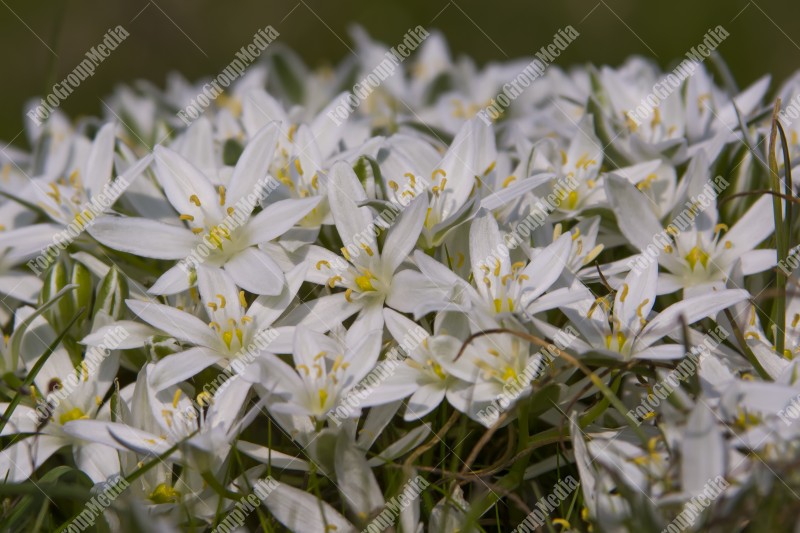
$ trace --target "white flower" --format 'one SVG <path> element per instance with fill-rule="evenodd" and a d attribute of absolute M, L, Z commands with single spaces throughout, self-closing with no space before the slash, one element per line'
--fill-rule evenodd
<path fill-rule="evenodd" d="M 272 258 L 257 246 L 279 237 L 318 204 L 318 198 L 277 202 L 253 216 L 253 209 L 258 205 L 266 185 L 266 169 L 271 159 L 277 133 L 275 125 L 265 127 L 248 145 L 238 162 L 228 187 L 220 185 L 215 189 L 210 179 L 191 163 L 167 148 L 156 147 L 156 174 L 168 199 L 179 213 L 180 225 L 139 218 L 117 217 L 104 217 L 97 220 L 90 231 L 97 240 L 115 249 L 157 259 L 186 259 L 192 267 L 197 261 L 192 259 L 202 244 L 208 254 L 207 265 L 225 269 L 241 287 L 258 294 L 277 295 L 284 283 L 284 273 Z M 163 275 L 150 290 L 156 294 L 170 294 L 188 289 L 190 282 L 187 264 L 178 264 Z"/>
<path fill-rule="evenodd" d="M 198 278 L 201 300 L 210 321 L 206 324 L 193 314 L 159 303 L 128 300 L 127 304 L 135 314 L 153 326 L 194 347 L 168 356 L 157 363 L 152 371 L 153 386 L 159 390 L 189 378 L 213 364 L 240 359 L 247 365 L 253 363 L 265 349 L 279 349 L 285 341 L 281 341 L 282 336 L 291 335 L 291 328 L 274 329 L 271 325 L 286 309 L 292 301 L 302 281 L 303 266 L 287 273 L 287 283 L 279 294 L 274 296 L 259 296 L 249 306 L 243 291 L 238 291 L 230 276 L 218 269 L 202 267 L 198 268 Z"/>

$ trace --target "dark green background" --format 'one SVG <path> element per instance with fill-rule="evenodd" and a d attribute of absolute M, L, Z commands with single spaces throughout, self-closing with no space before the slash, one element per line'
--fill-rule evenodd
<path fill-rule="evenodd" d="M 240 47 L 251 42 L 254 31 L 271 23 L 280 33 L 280 40 L 294 48 L 313 66 L 334 62 L 350 52 L 340 39 L 350 44 L 347 26 L 354 21 L 363 25 L 372 35 L 393 46 L 409 28 L 419 24 L 444 31 L 455 54 L 468 54 L 479 62 L 528 55 L 552 40 L 553 33 L 571 23 L 582 34 L 557 61 L 560 66 L 588 62 L 617 65 L 632 53 L 653 56 L 666 68 L 701 40 L 706 30 L 721 23 L 731 35 L 719 48 L 742 86 L 767 72 L 780 82 L 800 66 L 800 0 L 675 1 L 611 0 L 524 1 L 432 0 L 302 0 L 267 1 L 147 0 L 0 0 L 0 71 L 2 75 L 2 104 L 0 108 L 0 139 L 8 143 L 22 128 L 22 105 L 27 98 L 48 93 L 50 84 L 68 74 L 108 29 L 122 23 L 131 35 L 61 106 L 73 116 L 101 113 L 100 97 L 107 95 L 115 84 L 145 77 L 163 87 L 166 74 L 176 68 L 192 79 L 217 73 Z M 20 144 L 25 136 L 19 136 L 14 143 Z"/>

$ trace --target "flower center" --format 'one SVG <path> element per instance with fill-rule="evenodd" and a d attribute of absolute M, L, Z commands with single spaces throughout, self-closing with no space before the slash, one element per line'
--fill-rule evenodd
<path fill-rule="evenodd" d="M 79 408 L 75 407 L 65 412 L 60 415 L 59 420 L 60 424 L 63 425 L 71 421 L 85 419 L 90 418 Z"/>
<path fill-rule="evenodd" d="M 165 483 L 160 483 L 149 496 L 149 499 L 155 503 L 159 504 L 176 502 L 180 496 L 180 492 L 176 491 L 172 486 L 169 486 Z"/>
<path fill-rule="evenodd" d="M 694 271 L 698 262 L 705 268 L 707 268 L 709 257 L 708 253 L 707 253 L 699 247 L 695 245 L 689 252 L 685 257 L 685 258 L 689 263 L 692 269 Z"/>

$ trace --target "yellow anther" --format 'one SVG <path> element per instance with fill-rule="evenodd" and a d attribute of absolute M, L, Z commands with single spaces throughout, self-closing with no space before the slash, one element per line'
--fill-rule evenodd
<path fill-rule="evenodd" d="M 249 316 L 245 315 L 241 317 L 241 323 L 243 324 L 247 324 L 252 322 L 254 320 Z"/>
<path fill-rule="evenodd" d="M 183 391 L 179 388 L 177 388 L 173 396 L 172 404 L 173 408 L 177 408 L 180 397 Z"/>
<path fill-rule="evenodd" d="M 208 302 L 207 305 L 210 308 L 214 311 L 218 311 L 218 307 L 216 303 L 214 302 Z"/>
<path fill-rule="evenodd" d="M 723 223 L 720 223 L 716 224 L 714 229 L 714 233 L 718 233 L 723 230 L 727 232 L 729 229 L 727 225 Z"/>
<path fill-rule="evenodd" d="M 320 408 L 324 408 L 328 398 L 328 393 L 327 389 L 322 389 L 322 388 L 318 390 L 318 391 L 320 402 Z"/>
<path fill-rule="evenodd" d="M 334 288 L 336 282 L 340 282 L 343 281 L 342 277 L 337 275 L 332 277 L 328 279 L 328 283 L 329 287 Z"/>
<path fill-rule="evenodd" d="M 399 186 L 395 181 L 391 180 L 389 180 L 388 183 L 389 188 L 396 192 L 399 188 Z"/>
<path fill-rule="evenodd" d="M 195 234 L 199 234 L 204 232 L 203 228 L 192 228 L 191 231 Z"/>
<path fill-rule="evenodd" d="M 799 321 L 800 323 L 800 313 L 796 313 L 793 318 L 791 325 L 792 329 L 793 328 L 797 327 L 798 323 Z"/>
<path fill-rule="evenodd" d="M 329 268 L 330 268 L 330 264 L 328 261 L 324 260 L 321 260 L 316 263 L 316 269 L 319 271 L 323 265 Z"/>
<path fill-rule="evenodd" d="M 580 236 L 580 229 L 576 227 L 576 228 L 573 229 L 572 239 L 573 241 L 577 240 Z"/>
<path fill-rule="evenodd" d="M 193 203 L 197 206 L 199 207 L 202 205 L 198 196 L 194 194 L 193 194 L 189 197 L 189 201 Z"/>
<path fill-rule="evenodd" d="M 489 353 L 489 354 L 495 357 L 499 357 L 500 354 L 499 351 L 493 348 L 491 348 L 486 351 Z"/>
<path fill-rule="evenodd" d="M 88 381 L 89 375 L 89 371 L 87 363 L 84 361 L 82 361 L 81 364 L 82 375 L 83 381 Z"/>
<path fill-rule="evenodd" d="M 552 519 L 552 521 L 553 525 L 557 525 L 562 526 L 562 527 L 564 531 L 571 529 L 571 528 L 570 522 L 565 519 L 561 518 L 554 518 L 556 519 Z"/>
<path fill-rule="evenodd" d="M 620 302 L 624 302 L 627 296 L 629 291 L 629 287 L 627 283 L 623 283 L 623 289 L 620 296 Z"/>
<path fill-rule="evenodd" d="M 404 174 L 404 177 L 407 177 L 411 186 L 414 187 L 416 186 L 416 179 L 414 174 L 409 172 Z"/>
<path fill-rule="evenodd" d="M 179 217 L 180 220 L 185 221 L 194 221 L 194 216 L 187 214 L 181 214 Z"/>
<path fill-rule="evenodd" d="M 226 212 L 228 216 L 233 216 L 235 212 L 235 208 L 231 206 L 226 209 Z"/>
<path fill-rule="evenodd" d="M 595 165 L 598 163 L 593 159 L 589 159 L 589 154 L 583 154 L 576 163 L 576 167 L 586 169 L 591 165 Z"/>
<path fill-rule="evenodd" d="M 670 244 L 664 246 L 664 251 L 667 253 L 673 253 L 674 249 Z"/>
<path fill-rule="evenodd" d="M 318 188 L 318 183 L 319 179 L 318 174 L 315 173 L 312 177 L 311 181 L 311 185 L 313 189 L 317 190 Z"/>
<path fill-rule="evenodd" d="M 499 299 L 494 299 L 494 304 L 495 310 L 497 313 L 501 312 L 502 306 L 502 301 Z"/>
<path fill-rule="evenodd" d="M 295 169 L 297 170 L 298 174 L 303 175 L 304 173 L 299 159 L 295 159 L 294 162 Z"/>
<path fill-rule="evenodd" d="M 372 257 L 374 254 L 374 253 L 370 246 L 366 245 L 367 244 L 362 244 L 361 246 L 363 250 L 367 253 L 368 256 Z"/>
<path fill-rule="evenodd" d="M 247 307 L 247 303 L 244 292 L 243 290 L 240 290 L 238 294 L 239 298 L 239 302 L 242 307 L 245 308 Z"/>
<path fill-rule="evenodd" d="M 349 261 L 351 260 L 351 258 L 349 252 L 346 247 L 342 247 L 341 250 L 343 256 Z"/>
<path fill-rule="evenodd" d="M 348 288 L 345 292 L 345 298 L 348 302 L 352 303 L 352 297 L 351 297 L 353 290 Z"/>
<path fill-rule="evenodd" d="M 732 244 L 731 241 L 727 240 L 724 242 L 724 246 L 726 249 L 730 249 L 732 248 Z"/>
<path fill-rule="evenodd" d="M 218 188 L 219 201 L 219 205 L 222 206 L 225 204 L 226 200 L 226 188 L 222 185 L 221 184 Z"/>
<path fill-rule="evenodd" d="M 489 174 L 494 170 L 496 163 L 496 161 L 494 161 L 484 170 L 483 175 L 483 176 L 487 176 Z"/>
<path fill-rule="evenodd" d="M 462 267 L 465 261 L 465 257 L 463 253 L 459 252 L 457 255 L 457 265 L 456 263 L 457 268 L 458 268 Z"/>
<path fill-rule="evenodd" d="M 220 308 L 224 309 L 226 305 L 226 298 L 221 294 L 216 294 L 216 296 L 220 301 Z"/>
<path fill-rule="evenodd" d="M 304 364 L 295 365 L 298 370 L 303 370 L 306 376 L 310 376 L 310 372 L 309 368 L 305 365 Z"/>
<path fill-rule="evenodd" d="M 220 328 L 221 329 L 219 324 L 217 323 L 218 322 L 212 321 L 208 324 L 210 328 L 214 329 L 219 332 Z"/>
<path fill-rule="evenodd" d="M 48 192 L 47 195 L 52 197 L 55 201 L 55 202 L 60 204 L 61 202 L 61 198 L 60 191 L 57 185 L 56 184 L 51 182 L 51 183 L 47 184 L 50 186 L 52 192 Z"/>

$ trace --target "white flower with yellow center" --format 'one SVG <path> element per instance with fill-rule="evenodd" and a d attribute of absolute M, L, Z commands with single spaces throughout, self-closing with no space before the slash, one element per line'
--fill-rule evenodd
<path fill-rule="evenodd" d="M 653 211 L 651 201 L 627 180 L 616 176 L 609 176 L 606 181 L 609 196 L 622 234 L 642 252 L 641 261 L 657 262 L 669 273 L 662 273 L 659 280 L 659 294 L 679 290 L 704 291 L 712 286 L 723 288 L 735 264 L 740 262 L 743 275 L 750 275 L 767 269 L 776 264 L 775 250 L 755 250 L 763 240 L 773 233 L 772 199 L 766 195 L 762 197 L 731 227 L 718 222 L 716 199 L 709 198 L 706 205 L 696 204 L 688 205 L 663 227 Z M 707 177 L 702 182 L 689 187 L 689 198 L 701 198 L 700 193 L 693 195 L 692 190 L 701 191 Z"/>
<path fill-rule="evenodd" d="M 278 295 L 284 283 L 283 271 L 260 245 L 279 237 L 292 227 L 317 205 L 319 198 L 280 201 L 253 215 L 253 211 L 265 195 L 269 194 L 267 171 L 274 150 L 277 126 L 273 124 L 265 127 L 246 147 L 235 168 L 228 187 L 221 185 L 215 187 L 207 176 L 191 163 L 170 149 L 159 147 L 155 149 L 156 175 L 169 201 L 179 213 L 174 224 L 141 218 L 119 217 L 104 217 L 97 220 L 90 231 L 97 240 L 115 249 L 151 258 L 184 260 L 161 276 L 150 291 L 156 294 L 171 294 L 188 289 L 192 281 L 188 271 L 201 262 L 210 266 L 224 269 L 240 287 L 257 294 Z"/>
<path fill-rule="evenodd" d="M 329 200 L 338 233 L 342 241 L 341 256 L 319 246 L 311 246 L 306 258 L 309 270 L 307 280 L 326 284 L 332 289 L 343 288 L 345 292 L 324 296 L 299 310 L 308 314 L 304 323 L 315 330 L 329 330 L 334 324 L 325 321 L 341 321 L 359 311 L 369 324 L 379 328 L 383 321 L 382 310 L 384 303 L 389 306 L 403 306 L 407 297 L 403 288 L 393 282 L 399 268 L 415 247 L 423 225 L 427 199 L 424 195 L 417 197 L 398 215 L 389 228 L 366 207 L 359 207 L 359 203 L 367 200 L 366 194 L 353 169 L 344 161 L 332 167 L 329 188 Z M 376 234 L 385 232 L 386 236 L 381 247 L 378 243 Z"/>
<path fill-rule="evenodd" d="M 287 273 L 285 283 L 280 294 L 273 296 L 260 296 L 249 304 L 243 291 L 238 290 L 229 275 L 219 269 L 203 267 L 198 268 L 198 283 L 202 302 L 207 311 L 209 322 L 205 323 L 193 314 L 162 304 L 132 300 L 127 301 L 129 308 L 143 320 L 177 339 L 195 347 L 165 357 L 156 364 L 152 371 L 152 385 L 159 390 L 192 377 L 204 369 L 216 363 L 231 363 L 238 359 L 246 366 L 254 362 L 266 349 L 277 350 L 287 345 L 283 339 L 291 337 L 291 328 L 272 328 L 273 322 L 282 314 L 292 301 L 300 286 L 305 266 L 300 266 Z"/>
<path fill-rule="evenodd" d="M 652 359 L 677 359 L 685 355 L 685 347 L 680 344 L 657 344 L 660 340 L 682 328 L 682 317 L 688 325 L 707 317 L 713 317 L 720 311 L 749 298 L 749 293 L 744 290 L 719 290 L 703 295 L 685 299 L 668 307 L 658 314 L 650 315 L 655 303 L 658 272 L 657 264 L 651 263 L 645 268 L 631 270 L 611 301 L 610 295 L 566 305 L 562 309 L 582 334 L 584 340 L 576 339 L 571 346 L 580 353 L 593 351 L 616 358 L 627 360 L 635 358 Z M 549 335 L 554 327 L 538 322 Z"/>
<path fill-rule="evenodd" d="M 319 421 L 324 420 L 327 414 L 338 406 L 344 394 L 360 381 L 375 366 L 380 350 L 381 339 L 380 330 L 366 332 L 358 328 L 351 329 L 343 340 L 327 336 L 299 326 L 295 329 L 294 342 L 292 349 L 293 367 L 270 353 L 259 361 L 264 366 L 267 382 L 263 384 L 266 390 L 276 395 L 270 409 L 283 413 L 309 416 Z"/>

